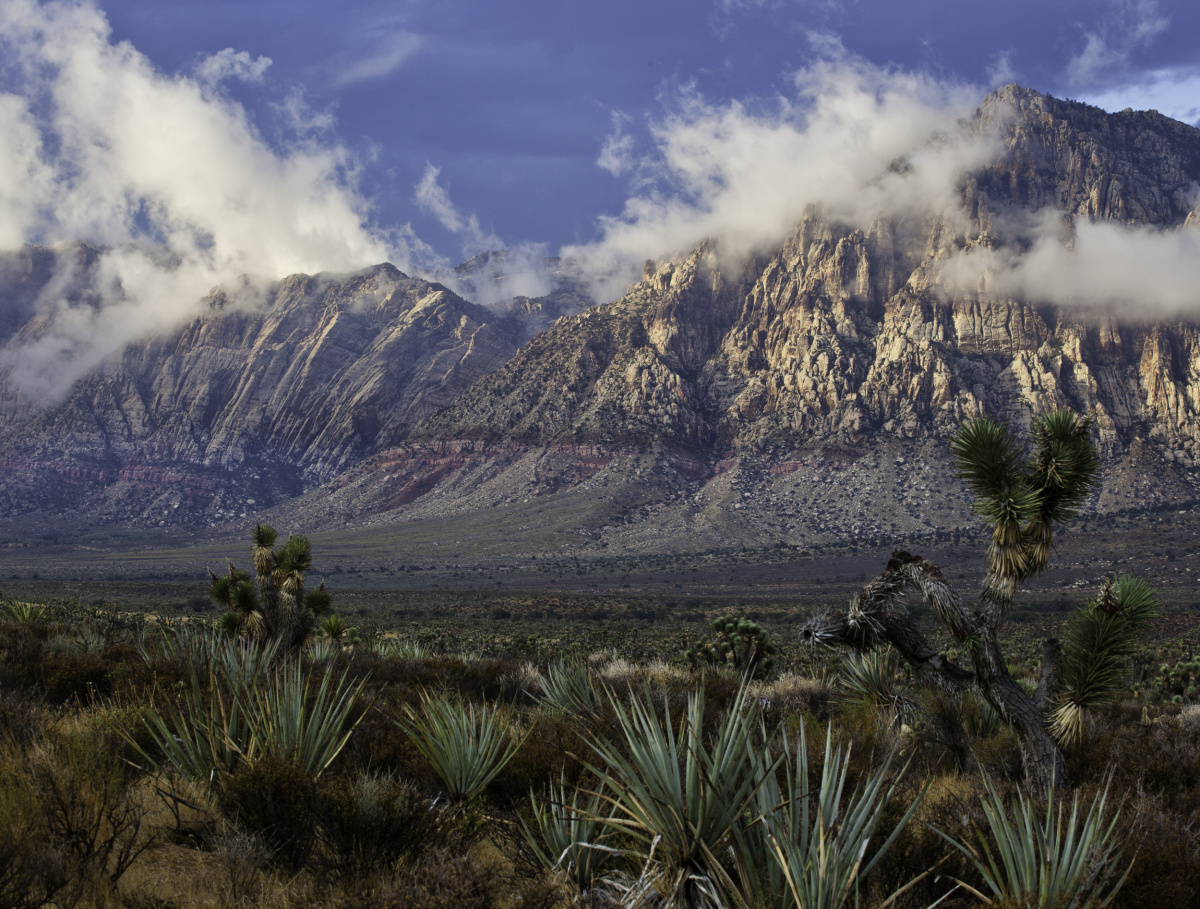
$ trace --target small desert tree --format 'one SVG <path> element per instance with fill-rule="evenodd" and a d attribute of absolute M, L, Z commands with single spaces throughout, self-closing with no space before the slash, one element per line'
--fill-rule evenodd
<path fill-rule="evenodd" d="M 891 644 L 920 674 L 955 692 L 974 688 L 1018 734 L 1028 779 L 1042 793 L 1067 782 L 1065 760 L 1049 724 L 1064 732 L 1077 730 L 1080 712 L 1103 701 L 1117 679 L 1114 660 L 1126 655 L 1131 633 L 1139 633 L 1147 615 L 1145 584 L 1122 581 L 1107 588 L 1094 618 L 1121 628 L 1109 635 L 1078 632 L 1068 635 L 1068 660 L 1061 690 L 1055 695 L 1055 672 L 1062 651 L 1057 639 L 1045 641 L 1040 681 L 1030 696 L 1009 673 L 998 636 L 1020 584 L 1043 570 L 1054 547 L 1054 529 L 1075 516 L 1095 481 L 1099 464 L 1089 437 L 1091 423 L 1065 407 L 1034 418 L 1026 445 L 1004 424 L 987 417 L 965 422 L 951 444 L 959 475 L 974 495 L 974 509 L 991 530 L 986 573 L 977 601 L 965 603 L 934 564 L 920 556 L 897 550 L 883 571 L 852 598 L 847 610 L 817 616 L 805 625 L 801 635 L 811 643 L 869 651 Z M 923 598 L 965 653 L 967 665 L 960 665 L 933 649 L 905 609 L 909 595 Z M 1103 667 L 1089 675 L 1091 665 Z"/>
<path fill-rule="evenodd" d="M 229 562 L 227 574 L 219 576 L 210 571 L 210 593 L 214 601 L 225 610 L 218 623 L 230 635 L 279 641 L 284 650 L 298 651 L 316 628 L 320 616 L 329 611 L 332 602 L 322 581 L 316 589 L 305 591 L 305 576 L 312 566 L 311 545 L 306 537 L 290 535 L 283 545 L 275 550 L 276 532 L 269 524 L 257 524 L 253 532 L 252 560 L 254 576 Z"/>

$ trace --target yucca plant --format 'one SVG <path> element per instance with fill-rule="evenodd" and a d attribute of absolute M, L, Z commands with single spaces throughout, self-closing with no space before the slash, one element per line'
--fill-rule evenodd
<path fill-rule="evenodd" d="M 602 800 L 611 806 L 611 815 L 603 819 L 603 824 L 638 845 L 643 862 L 642 875 L 654 875 L 653 887 L 666 906 L 720 906 L 739 891 L 723 862 L 736 829 L 766 775 L 775 769 L 755 761 L 754 709 L 747 709 L 745 687 L 724 716 L 713 739 L 704 740 L 704 690 L 690 696 L 685 714 L 677 728 L 667 707 L 662 718 L 646 700 L 634 698 L 629 708 L 611 697 L 623 740 L 619 743 L 600 738 L 588 742 L 601 763 L 590 767 L 603 784 Z"/>
<path fill-rule="evenodd" d="M 606 818 L 600 793 L 591 793 L 581 802 L 582 793 L 577 789 L 572 792 L 568 803 L 566 784 L 562 779 L 556 784 L 551 782 L 547 799 L 539 799 L 532 791 L 530 797 L 533 820 L 532 826 L 521 818 L 523 836 L 543 866 L 556 871 L 580 893 L 586 893 L 617 851 L 605 842 L 608 838 L 605 823 Z"/>
<path fill-rule="evenodd" d="M 599 709 L 599 700 L 594 683 L 585 664 L 577 660 L 568 661 L 559 659 L 550 664 L 545 673 L 539 673 L 539 683 L 544 696 L 539 700 L 542 704 L 562 712 L 585 716 L 595 716 Z"/>
<path fill-rule="evenodd" d="M 155 766 L 169 765 L 198 786 L 211 787 L 243 761 L 253 763 L 266 755 L 295 762 L 314 777 L 324 771 L 344 746 L 363 714 L 351 719 L 364 682 L 352 683 L 344 675 L 336 681 L 331 671 L 325 672 L 315 697 L 310 699 L 310 683 L 297 664 L 290 664 L 263 681 L 241 673 L 223 680 L 216 663 L 209 665 L 206 679 L 194 666 L 189 690 L 180 706 L 167 699 L 161 706 L 146 707 L 143 722 L 165 759 L 161 761 L 131 742 Z"/>
<path fill-rule="evenodd" d="M 142 721 L 163 756 L 162 760 L 147 752 L 134 740 L 129 741 L 149 762 L 160 769 L 170 766 L 201 789 L 211 787 L 220 774 L 231 772 L 238 762 L 241 747 L 248 734 L 241 704 L 237 697 L 222 691 L 214 663 L 191 665 L 190 686 L 179 705 L 168 698 L 159 703 L 153 701 L 144 708 Z"/>
<path fill-rule="evenodd" d="M 6 602 L 3 607 L 5 617 L 12 622 L 24 624 L 46 622 L 50 617 L 50 610 L 48 605 L 28 602 Z"/>
<path fill-rule="evenodd" d="M 897 683 L 899 661 L 894 649 L 887 647 L 883 649 L 861 654 L 851 654 L 843 662 L 839 679 L 839 686 L 848 701 L 872 706 L 886 711 L 890 717 L 890 722 L 897 724 L 910 724 L 916 711 L 916 704 L 900 692 Z"/>
<path fill-rule="evenodd" d="M 1087 715 L 1105 708 L 1120 695 L 1130 662 L 1150 621 L 1159 613 L 1160 603 L 1153 589 L 1141 578 L 1123 574 L 1106 581 L 1099 595 L 1072 616 L 1066 629 L 1054 708 L 1051 714 L 1051 729 L 1058 740 L 1067 745 L 1081 739 Z"/>
<path fill-rule="evenodd" d="M 785 738 L 782 755 L 786 771 L 782 788 L 774 773 L 767 774 L 755 798 L 750 822 L 738 833 L 736 854 L 743 902 L 753 906 L 804 909 L 836 909 L 858 894 L 862 883 L 895 841 L 921 802 L 918 796 L 868 861 L 866 856 L 888 806 L 895 795 L 903 771 L 890 780 L 891 756 L 867 774 L 852 794 L 845 791 L 850 751 L 833 748 L 831 730 L 827 730 L 823 764 L 819 781 L 814 781 L 810 772 L 804 731 L 802 725 L 793 761 Z"/>
<path fill-rule="evenodd" d="M 1097 795 L 1087 813 L 1081 817 L 1078 792 L 1073 796 L 1069 818 L 1064 822 L 1065 803 L 1051 789 L 1043 815 L 1019 792 L 1014 802 L 1012 817 L 990 779 L 984 778 L 986 796 L 982 805 L 995 846 L 994 851 L 981 831 L 977 848 L 966 846 L 942 831 L 936 831 L 973 863 L 991 896 L 962 881 L 961 885 L 988 905 L 1027 907 L 1031 909 L 1102 909 L 1112 903 L 1128 875 L 1132 863 L 1121 873 L 1124 842 L 1114 834 L 1119 810 L 1106 820 L 1108 786 Z"/>
<path fill-rule="evenodd" d="M 290 535 L 283 545 L 275 549 L 276 532 L 269 524 L 257 524 L 252 532 L 252 558 L 254 574 L 238 569 L 229 561 L 227 574 L 219 576 L 210 570 L 210 595 L 217 605 L 224 610 L 218 624 L 227 635 L 282 641 L 287 652 L 297 652 L 315 630 L 320 617 L 329 611 L 332 601 L 322 581 L 316 589 L 305 591 L 305 577 L 312 565 L 311 545 L 306 537 Z"/>
<path fill-rule="evenodd" d="M 325 670 L 314 698 L 310 697 L 311 681 L 303 672 L 299 664 L 294 662 L 285 666 L 262 685 L 249 688 L 241 700 L 248 734 L 244 745 L 237 748 L 243 759 L 252 764 L 262 756 L 267 755 L 293 762 L 315 777 L 324 772 L 340 752 L 366 711 L 351 719 L 366 681 L 351 682 L 346 674 L 336 679 L 332 670 Z"/>
<path fill-rule="evenodd" d="M 758 624 L 748 619 L 735 616 L 723 616 L 713 620 L 711 634 L 697 641 L 684 655 L 693 666 L 727 667 L 736 670 L 749 678 L 760 678 L 769 675 L 777 649 L 769 641 L 766 631 Z"/>
<path fill-rule="evenodd" d="M 429 656 L 429 648 L 421 642 L 413 639 L 392 637 L 379 637 L 372 643 L 371 650 L 383 659 L 392 659 L 412 661 L 423 660 Z"/>
<path fill-rule="evenodd" d="M 422 696 L 420 710 L 405 704 L 406 718 L 394 721 L 412 738 L 414 744 L 430 763 L 444 784 L 449 795 L 456 799 L 467 799 L 477 795 L 494 779 L 513 757 L 529 733 L 521 736 L 514 735 L 512 714 L 500 706 L 478 705 L 448 696 L 434 696 L 427 693 Z"/>

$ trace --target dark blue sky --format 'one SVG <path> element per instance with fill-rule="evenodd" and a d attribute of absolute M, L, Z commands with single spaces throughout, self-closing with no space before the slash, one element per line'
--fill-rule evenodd
<path fill-rule="evenodd" d="M 1045 0 L 987 4 L 940 0 L 794 0 L 550 2 L 546 0 L 395 0 L 391 2 L 111 0 L 101 3 L 117 40 L 128 40 L 164 73 L 191 73 L 203 59 L 226 48 L 272 59 L 261 83 L 229 82 L 227 90 L 246 106 L 256 127 L 271 140 L 281 126 L 280 106 L 300 92 L 310 111 L 333 115 L 333 134 L 361 163 L 360 192 L 371 200 L 378 225 L 411 223 L 416 233 L 446 257 L 459 258 L 465 244 L 415 201 L 414 188 L 431 164 L 440 170 L 437 181 L 461 213 L 477 215 L 480 231 L 509 243 L 539 241 L 553 249 L 594 238 L 598 216 L 619 213 L 630 191 L 627 173 L 617 177 L 597 166 L 597 157 L 618 120 L 636 147 L 646 145 L 649 127 L 671 112 L 690 88 L 712 103 L 741 99 L 751 110 L 792 92 L 789 74 L 813 58 L 814 44 L 838 39 L 850 53 L 877 64 L 929 72 L 940 79 L 978 84 L 981 94 L 1002 81 L 1016 81 L 1053 94 L 1102 101 L 1109 107 L 1151 106 L 1192 121 L 1200 120 L 1200 4 L 1192 0 Z"/>

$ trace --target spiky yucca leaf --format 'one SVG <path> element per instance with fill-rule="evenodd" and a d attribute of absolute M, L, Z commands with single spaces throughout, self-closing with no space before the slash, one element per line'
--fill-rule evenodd
<path fill-rule="evenodd" d="M 722 905 L 739 891 L 722 859 L 746 810 L 762 782 L 775 766 L 755 761 L 754 709 L 748 709 L 744 685 L 711 739 L 704 739 L 704 690 L 689 697 L 687 711 L 677 729 L 667 708 L 662 719 L 646 699 L 634 698 L 629 708 L 610 695 L 624 742 L 618 743 L 599 738 L 588 741 L 603 765 L 590 767 L 610 794 L 601 794 L 613 811 L 604 824 L 640 845 L 646 868 L 658 868 L 655 886 L 666 905 Z"/>
<path fill-rule="evenodd" d="M 221 774 L 229 773 L 235 768 L 247 736 L 247 728 L 239 699 L 223 694 L 214 676 L 215 670 L 209 665 L 207 678 L 202 678 L 199 666 L 193 664 L 190 688 L 179 705 L 170 700 L 149 704 L 143 709 L 142 720 L 151 737 L 164 756 L 163 761 L 146 751 L 133 739 L 128 740 L 151 764 L 160 769 L 172 767 L 188 780 L 203 789 L 211 787 Z"/>
<path fill-rule="evenodd" d="M 849 701 L 866 704 L 888 711 L 891 716 L 891 722 L 899 724 L 910 724 L 917 706 L 899 690 L 896 679 L 899 669 L 899 661 L 896 653 L 890 646 L 881 650 L 849 655 L 842 663 L 839 684 Z"/>
<path fill-rule="evenodd" d="M 599 711 L 599 699 L 586 665 L 580 661 L 557 660 L 548 666 L 545 673 L 539 673 L 539 682 L 543 695 L 541 703 L 559 711 L 584 716 L 593 716 Z"/>
<path fill-rule="evenodd" d="M 892 846 L 920 804 L 923 792 L 915 799 L 869 860 L 865 858 L 888 806 L 895 795 L 904 770 L 889 782 L 891 756 L 868 774 L 851 794 L 846 792 L 850 752 L 832 746 L 832 731 L 828 727 L 820 781 L 814 781 L 810 772 L 805 734 L 802 724 L 793 762 L 786 738 L 783 743 L 785 778 L 783 788 L 773 773 L 766 776 L 753 805 L 754 820 L 739 833 L 735 850 L 744 903 L 767 909 L 834 909 L 843 906 Z"/>
<path fill-rule="evenodd" d="M 8 619 L 16 623 L 27 624 L 45 622 L 50 619 L 50 610 L 47 605 L 28 602 L 9 602 L 4 604 L 4 613 Z"/>
<path fill-rule="evenodd" d="M 523 836 L 543 866 L 558 871 L 580 892 L 586 893 L 616 851 L 605 844 L 607 838 L 601 796 L 594 792 L 581 803 L 582 792 L 575 789 L 568 800 L 566 783 L 561 778 L 557 784 L 551 782 L 547 799 L 539 799 L 532 791 L 530 797 L 533 820 L 532 826 L 520 818 Z"/>
<path fill-rule="evenodd" d="M 1064 522 L 1074 517 L 1087 496 L 1099 470 L 1099 462 L 1089 436 L 1093 423 L 1092 418 L 1082 418 L 1070 408 L 1063 407 L 1037 416 L 1032 424 L 1033 458 L 1030 467 L 1031 482 L 1041 490 L 1043 510 L 1052 514 L 1055 521 Z"/>
<path fill-rule="evenodd" d="M 429 654 L 429 648 L 421 642 L 413 639 L 409 639 L 389 637 L 378 637 L 371 643 L 371 650 L 384 659 L 396 659 L 412 661 L 425 659 Z"/>
<path fill-rule="evenodd" d="M 1073 518 L 1095 481 L 1099 464 L 1090 439 L 1091 419 L 1081 418 L 1069 408 L 1060 408 L 1035 417 L 1031 427 L 1032 452 L 1026 457 L 1024 447 L 1007 426 L 987 416 L 964 423 L 951 444 L 959 477 L 965 481 L 974 497 L 973 509 L 993 528 L 988 554 L 990 573 L 1011 590 L 1016 583 L 1040 572 L 1047 563 L 1053 547 L 1054 525 Z"/>
<path fill-rule="evenodd" d="M 293 762 L 315 777 L 324 772 L 344 747 L 354 728 L 365 714 L 365 710 L 352 718 L 366 681 L 351 682 L 346 674 L 336 679 L 332 669 L 325 670 L 315 697 L 310 697 L 310 680 L 296 661 L 286 665 L 264 684 L 248 689 L 241 700 L 249 735 L 245 745 L 237 749 L 251 765 L 266 754 Z"/>
<path fill-rule="evenodd" d="M 1018 906 L 1034 909 L 1057 909 L 1068 906 L 1074 909 L 1102 909 L 1112 903 L 1133 864 L 1120 873 L 1124 843 L 1114 834 L 1119 810 L 1106 820 L 1108 786 L 1098 794 L 1085 815 L 1081 816 L 1078 793 L 1073 798 L 1069 817 L 1064 821 L 1065 802 L 1051 789 L 1043 816 L 1033 806 L 1020 792 L 1013 804 L 1012 818 L 990 779 L 984 778 L 986 797 L 982 804 L 995 845 L 994 852 L 981 830 L 978 847 L 968 847 L 941 831 L 935 831 L 970 860 L 982 878 L 990 896 L 963 882 L 959 883 L 989 905 Z"/>
<path fill-rule="evenodd" d="M 244 760 L 252 764 L 267 755 L 293 761 L 315 776 L 323 772 L 338 754 L 362 716 L 351 718 L 364 683 L 350 684 L 344 675 L 335 681 L 332 672 L 326 670 L 315 697 L 310 697 L 310 683 L 296 662 L 268 674 L 275 647 L 238 643 L 211 650 L 207 665 L 192 664 L 191 686 L 180 705 L 168 700 L 146 707 L 142 721 L 165 757 L 165 763 L 142 750 L 136 742 L 130 741 L 156 767 L 170 765 L 194 783 L 204 786 L 217 782 Z"/>
<path fill-rule="evenodd" d="M 406 719 L 394 721 L 412 738 L 414 744 L 430 763 L 453 798 L 469 798 L 479 794 L 509 762 L 529 735 L 528 731 L 521 737 L 513 735 L 511 715 L 501 707 L 479 706 L 446 696 L 423 694 L 419 710 L 405 704 Z"/>
<path fill-rule="evenodd" d="M 1051 715 L 1051 729 L 1056 738 L 1065 743 L 1075 742 L 1082 738 L 1086 719 L 1089 714 L 1104 709 L 1118 697 L 1132 656 L 1150 621 L 1159 613 L 1160 603 L 1152 587 L 1139 577 L 1121 575 L 1106 582 L 1099 595 L 1070 618 L 1065 635 L 1054 710 Z"/>
<path fill-rule="evenodd" d="M 1022 527 L 1036 515 L 1040 506 L 1040 491 L 1031 485 L 1023 470 L 1024 450 L 1007 426 L 987 416 L 963 423 L 951 444 L 960 477 L 974 495 L 973 509 L 993 528 L 989 557 L 994 570 L 1003 577 L 1022 577 L 1029 570 L 1028 559 L 1022 545 Z"/>

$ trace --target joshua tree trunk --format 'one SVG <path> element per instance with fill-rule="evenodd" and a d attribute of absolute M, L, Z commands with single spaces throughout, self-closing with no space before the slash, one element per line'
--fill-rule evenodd
<path fill-rule="evenodd" d="M 1046 792 L 1052 785 L 1063 786 L 1068 782 L 1063 754 L 1046 727 L 1045 692 L 1052 683 L 1052 666 L 1043 665 L 1040 703 L 1026 693 L 1009 673 L 997 639 L 996 625 L 1011 601 L 1011 588 L 989 574 L 978 606 L 969 611 L 936 566 L 921 557 L 897 550 L 883 572 L 856 594 L 845 613 L 826 613 L 807 622 L 801 636 L 812 644 L 870 650 L 890 642 L 918 673 L 959 691 L 975 689 L 1015 731 L 1020 741 L 1028 781 L 1039 791 Z M 934 650 L 908 614 L 906 603 L 913 592 L 920 596 L 946 625 L 969 655 L 971 666 L 967 669 Z"/>

